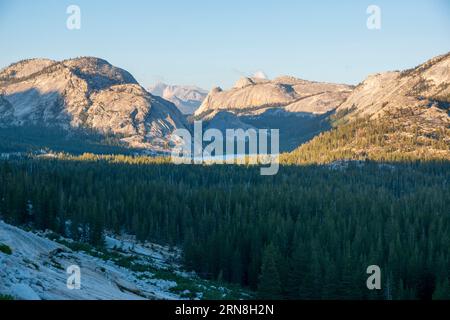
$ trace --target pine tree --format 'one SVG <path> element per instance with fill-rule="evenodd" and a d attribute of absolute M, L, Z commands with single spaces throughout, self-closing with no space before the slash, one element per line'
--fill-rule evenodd
<path fill-rule="evenodd" d="M 264 251 L 263 260 L 261 271 L 260 279 L 258 287 L 258 292 L 259 298 L 264 299 L 278 299 L 282 298 L 281 293 L 281 286 L 280 277 L 278 272 L 277 263 L 275 260 L 276 255 L 277 255 L 275 247 L 272 245 L 268 245 Z"/>

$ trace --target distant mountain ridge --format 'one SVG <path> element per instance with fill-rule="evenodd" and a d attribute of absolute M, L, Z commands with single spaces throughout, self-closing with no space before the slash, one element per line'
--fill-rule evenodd
<path fill-rule="evenodd" d="M 34 59 L 21 61 L 3 69 L 0 73 L 0 127 L 4 128 L 34 126 L 53 127 L 61 128 L 69 132 L 80 129 L 87 129 L 102 134 L 116 136 L 123 145 L 134 148 L 141 148 L 159 151 L 169 150 L 170 135 L 176 128 L 184 128 L 186 124 L 185 118 L 173 104 L 161 98 L 153 96 L 140 86 L 131 74 L 124 70 L 113 66 L 103 59 L 90 57 L 84 57 L 60 61 L 44 59 Z"/>
<path fill-rule="evenodd" d="M 147 88 L 150 93 L 154 95 L 159 96 L 175 104 L 182 113 L 186 115 L 192 115 L 198 108 L 206 97 L 208 93 L 207 91 L 196 86 L 169 85 L 162 83 L 158 83 Z"/>
<path fill-rule="evenodd" d="M 139 85 L 131 74 L 99 58 L 85 57 L 60 61 L 45 59 L 30 59 L 13 64 L 0 71 L 0 146 L 12 138 L 26 141 L 31 145 L 36 144 L 36 133 L 45 132 L 47 140 L 57 139 L 60 145 L 80 132 L 99 134 L 109 144 L 117 144 L 121 147 L 161 152 L 170 151 L 173 145 L 171 134 L 178 128 L 190 129 L 194 120 L 202 120 L 204 129 L 213 128 L 223 131 L 227 129 L 280 129 L 280 147 L 282 152 L 294 150 L 288 162 L 322 163 L 342 159 L 446 159 L 450 159 L 450 52 L 432 59 L 412 69 L 371 75 L 357 86 L 309 81 L 287 76 L 279 77 L 272 80 L 246 77 L 239 79 L 231 90 L 215 88 L 208 93 L 194 86 L 172 86 L 158 84 L 148 89 L 152 94 Z M 82 149 L 84 135 L 79 140 Z M 63 131 L 53 132 L 53 127 Z M 95 140 L 94 145 L 104 142 Z"/>
<path fill-rule="evenodd" d="M 327 118 L 329 114 L 345 101 L 354 87 L 348 85 L 316 82 L 299 79 L 289 76 L 282 76 L 273 80 L 245 77 L 238 80 L 231 90 L 223 90 L 217 87 L 210 92 L 200 107 L 195 113 L 194 118 L 206 122 L 208 128 L 215 128 L 223 131 L 227 128 L 235 128 L 246 129 L 250 128 L 263 129 L 280 129 L 280 146 L 282 151 L 289 151 L 309 140 L 317 134 L 330 128 Z"/>
<path fill-rule="evenodd" d="M 229 90 L 225 91 L 220 88 L 214 88 L 209 94 L 199 109 L 194 113 L 198 117 L 209 117 L 216 112 L 225 110 L 231 112 L 239 114 L 260 114 L 270 109 L 275 108 L 290 112 L 302 112 L 314 114 L 323 114 L 332 110 L 342 103 L 354 88 L 350 85 L 325 83 L 303 80 L 288 76 L 283 76 L 272 80 L 245 77 L 238 80 L 234 86 Z"/>

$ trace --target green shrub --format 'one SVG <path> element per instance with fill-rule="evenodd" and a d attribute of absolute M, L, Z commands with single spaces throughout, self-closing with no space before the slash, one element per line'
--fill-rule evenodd
<path fill-rule="evenodd" d="M 8 246 L 4 244 L 0 243 L 0 252 L 2 252 L 6 254 L 11 255 L 12 253 L 12 249 Z"/>

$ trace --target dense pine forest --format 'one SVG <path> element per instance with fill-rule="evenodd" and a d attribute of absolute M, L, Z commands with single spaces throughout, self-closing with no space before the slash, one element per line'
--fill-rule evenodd
<path fill-rule="evenodd" d="M 50 229 L 66 237 L 98 246 L 103 246 L 104 230 L 134 234 L 140 239 L 182 247 L 184 265 L 204 278 L 239 284 L 252 290 L 262 299 L 450 299 L 450 162 L 378 164 L 370 162 L 350 163 L 347 167 L 333 166 L 283 166 L 275 177 L 260 176 L 259 167 L 233 166 L 176 166 L 161 158 L 101 157 L 87 155 L 60 159 L 19 159 L 0 162 L 0 216 L 9 223 L 41 229 Z M 371 265 L 379 265 L 382 271 L 382 290 L 368 291 L 366 268 Z"/>

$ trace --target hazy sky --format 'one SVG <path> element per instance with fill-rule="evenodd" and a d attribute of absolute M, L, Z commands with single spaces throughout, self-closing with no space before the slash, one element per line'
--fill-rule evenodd
<path fill-rule="evenodd" d="M 229 88 L 239 77 L 262 71 L 271 78 L 285 74 L 311 80 L 351 83 L 358 83 L 371 73 L 412 67 L 436 55 L 450 51 L 450 0 L 382 0 L 326 1 L 272 0 L 229 0 L 225 1 L 205 0 L 115 1 L 97 0 L 0 0 L 0 68 L 25 58 L 38 57 L 61 59 L 79 56 L 97 56 L 129 71 L 145 86 L 157 81 L 163 81 L 174 84 L 195 84 L 208 89 L 217 85 Z M 373 3 L 381 8 L 381 30 L 369 30 L 366 25 L 368 15 L 365 10 Z M 72 3 L 81 8 L 81 30 L 67 30 L 67 8 Z"/>

